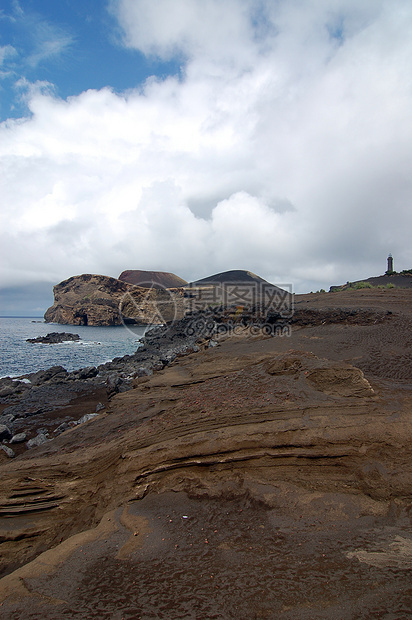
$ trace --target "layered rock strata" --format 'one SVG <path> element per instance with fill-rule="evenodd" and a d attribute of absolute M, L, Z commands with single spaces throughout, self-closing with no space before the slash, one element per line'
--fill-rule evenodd
<path fill-rule="evenodd" d="M 48 553 L 0 582 L 0 597 L 4 600 L 17 593 L 32 604 L 65 606 L 67 599 L 52 600 L 46 584 L 49 573 L 66 568 L 79 557 L 86 559 L 101 581 L 101 565 L 92 558 L 102 557 L 116 576 L 124 559 L 129 573 L 137 562 L 141 577 L 145 564 L 140 554 L 151 528 L 154 533 L 145 552 L 160 568 L 159 584 L 168 578 L 161 557 L 189 558 L 192 542 L 201 579 L 214 579 L 218 570 L 211 570 L 210 555 L 220 568 L 248 562 L 258 556 L 257 575 L 266 578 L 261 565 L 276 558 L 275 570 L 270 563 L 268 586 L 277 578 L 274 590 L 280 593 L 287 568 L 296 556 L 300 559 L 289 581 L 309 590 L 323 577 L 315 608 L 285 611 L 285 618 L 341 617 L 339 603 L 361 574 L 364 584 L 379 593 L 381 587 L 394 587 L 390 611 L 382 605 L 375 608 L 403 618 L 397 607 L 412 561 L 410 523 L 412 434 L 410 389 L 412 362 L 410 355 L 411 314 L 410 291 L 377 294 L 309 296 L 297 300 L 305 321 L 295 323 L 290 337 L 276 338 L 250 334 L 247 327 L 213 346 L 205 342 L 197 353 L 176 359 L 151 375 L 135 375 L 130 389 L 114 396 L 104 413 L 0 467 L 0 531 L 4 574 L 27 562 L 47 548 Z M 183 533 L 185 517 L 196 507 L 185 499 L 180 508 L 174 499 L 179 494 L 204 501 L 216 500 L 215 511 L 224 511 L 211 527 L 205 522 L 206 509 L 193 516 L 192 539 L 175 538 L 174 525 Z M 140 512 L 158 497 L 166 514 L 155 514 L 148 528 L 144 519 L 133 521 L 129 511 Z M 231 578 L 222 584 L 222 591 L 232 587 L 235 604 L 244 588 L 234 569 Z M 251 505 L 257 509 L 241 536 L 237 534 L 236 524 Z M 360 607 L 350 608 L 346 617 L 359 617 L 363 594 L 359 594 Z M 132 532 L 119 548 L 122 524 Z M 286 542 L 289 554 L 281 571 L 279 565 Z M 215 543 L 228 520 L 232 524 L 220 541 Z M 354 312 L 338 310 L 352 299 Z M 337 303 L 328 323 L 326 306 Z M 158 347 L 167 333 L 158 330 Z M 339 583 L 334 576 L 339 568 L 342 577 Z M 170 556 L 161 555 L 169 544 Z M 183 562 L 182 579 L 187 577 Z M 360 563 L 368 563 L 363 573 Z"/>

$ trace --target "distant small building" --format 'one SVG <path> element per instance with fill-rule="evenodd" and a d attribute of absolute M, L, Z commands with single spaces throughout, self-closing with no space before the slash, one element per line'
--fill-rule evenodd
<path fill-rule="evenodd" d="M 393 273 L 394 269 L 393 268 L 393 258 L 391 252 L 388 256 L 387 261 L 387 269 L 386 273 L 388 274 Z"/>

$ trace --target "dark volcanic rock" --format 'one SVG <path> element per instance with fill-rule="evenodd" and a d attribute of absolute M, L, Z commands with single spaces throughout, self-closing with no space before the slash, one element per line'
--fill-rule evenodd
<path fill-rule="evenodd" d="M 106 388 L 109 399 L 116 394 L 131 389 L 132 385 L 131 379 L 127 379 L 123 378 L 116 374 L 112 374 L 107 377 L 106 383 Z"/>
<path fill-rule="evenodd" d="M 28 375 L 32 385 L 37 386 L 49 381 L 53 379 L 54 381 L 59 380 L 63 380 L 67 378 L 68 372 L 64 367 L 60 366 L 54 366 L 46 370 L 41 370 L 34 373 Z"/>
<path fill-rule="evenodd" d="M 68 341 L 76 341 L 80 340 L 80 336 L 77 334 L 73 334 L 64 332 L 58 333 L 60 332 L 53 332 L 44 336 L 40 336 L 36 338 L 32 338 L 25 340 L 28 342 L 33 343 L 52 344 L 56 344 Z"/>
<path fill-rule="evenodd" d="M 54 428 L 54 435 L 57 436 L 64 432 L 70 428 L 72 428 L 77 424 L 75 421 L 72 421 L 68 422 L 64 422 L 59 425 L 55 430 Z"/>
<path fill-rule="evenodd" d="M 142 341 L 144 346 L 137 350 L 135 354 L 117 358 L 98 367 L 99 377 L 105 378 L 109 393 L 113 394 L 128 389 L 132 386 L 131 379 L 135 377 L 147 375 L 156 370 L 161 370 L 179 356 L 198 350 L 196 343 L 200 338 L 206 338 L 212 335 L 216 327 L 214 320 L 209 319 L 205 321 L 197 316 L 184 318 L 169 325 L 159 326 L 147 331 Z"/>
<path fill-rule="evenodd" d="M 10 430 L 6 425 L 2 424 L 0 424 L 0 440 L 9 439 L 11 438 L 12 434 Z"/>
<path fill-rule="evenodd" d="M 68 378 L 71 380 L 84 380 L 89 379 L 95 377 L 98 373 L 98 371 L 96 367 L 91 366 L 89 367 L 82 368 L 76 371 L 72 371 L 69 376 Z"/>
<path fill-rule="evenodd" d="M 92 392 L 100 383 L 105 382 L 100 379 L 81 381 L 71 381 L 67 372 L 66 378 L 58 382 L 48 381 L 44 382 L 39 385 L 35 385 L 29 390 L 19 399 L 14 400 L 10 405 L 3 410 L 1 420 L 5 422 L 10 426 L 16 426 L 21 420 L 30 418 L 31 427 L 34 423 L 31 419 L 44 413 L 67 407 L 74 399 Z"/>
<path fill-rule="evenodd" d="M 14 398 L 20 395 L 26 391 L 32 386 L 28 383 L 7 377 L 0 380 L 0 401 L 4 402 L 8 402 Z"/>

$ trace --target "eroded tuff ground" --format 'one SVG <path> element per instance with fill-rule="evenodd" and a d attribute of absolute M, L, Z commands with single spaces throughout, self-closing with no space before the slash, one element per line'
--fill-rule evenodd
<path fill-rule="evenodd" d="M 298 310 L 323 311 L 322 320 L 293 328 L 291 338 L 250 337 L 245 331 L 199 353 L 185 357 L 150 378 L 138 379 L 134 390 L 115 396 L 105 414 L 0 467 L 1 568 L 0 593 L 2 618 L 28 618 L 410 618 L 412 603 L 411 456 L 412 292 L 382 290 L 298 296 Z M 353 320 L 336 320 L 340 308 L 356 309 Z"/>

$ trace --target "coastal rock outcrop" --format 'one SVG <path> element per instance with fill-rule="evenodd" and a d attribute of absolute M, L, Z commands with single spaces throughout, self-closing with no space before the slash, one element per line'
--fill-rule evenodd
<path fill-rule="evenodd" d="M 78 276 L 74 276 L 54 286 L 54 304 L 46 312 L 44 316 L 46 322 L 76 325 L 109 326 L 118 325 L 125 323 L 148 325 L 161 324 L 183 316 L 183 290 L 147 289 L 113 278 L 101 275 L 84 274 Z"/>
<path fill-rule="evenodd" d="M 30 338 L 25 341 L 35 344 L 37 343 L 44 344 L 59 344 L 63 342 L 72 341 L 76 341 L 80 340 L 80 336 L 78 334 L 74 334 L 63 332 L 53 332 L 48 334 L 45 336 L 41 336 L 34 338 Z"/>
<path fill-rule="evenodd" d="M 63 324 L 100 326 L 132 323 L 142 325 L 158 325 L 172 322 L 194 312 L 214 311 L 220 307 L 228 312 L 241 312 L 246 309 L 260 316 L 272 314 L 290 318 L 292 311 L 293 301 L 291 293 L 273 285 L 251 272 L 243 270 L 226 271 L 188 284 L 186 281 L 172 273 L 136 270 L 122 271 L 118 279 L 102 275 L 85 274 L 72 277 L 54 286 L 54 304 L 44 314 L 45 321 Z"/>

